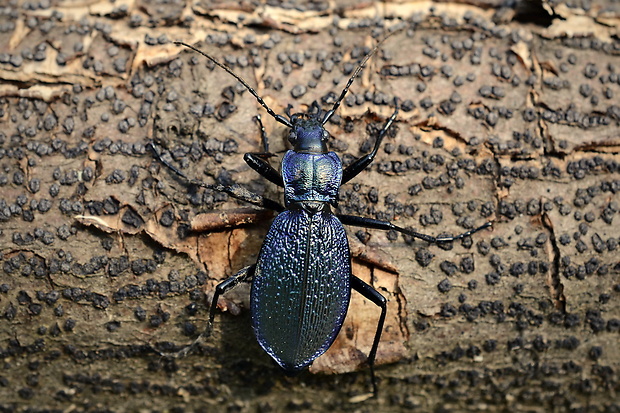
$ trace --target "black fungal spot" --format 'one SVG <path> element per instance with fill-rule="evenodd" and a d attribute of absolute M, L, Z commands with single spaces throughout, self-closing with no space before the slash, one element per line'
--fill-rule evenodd
<path fill-rule="evenodd" d="M 416 253 L 416 254 L 415 258 L 419 265 L 423 267 L 427 267 L 430 263 L 431 261 L 434 256 L 428 249 L 424 248 L 420 248 Z"/>

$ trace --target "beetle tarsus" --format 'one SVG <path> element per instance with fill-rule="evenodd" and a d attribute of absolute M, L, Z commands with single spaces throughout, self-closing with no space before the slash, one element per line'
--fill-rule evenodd
<path fill-rule="evenodd" d="M 374 340 L 370 352 L 369 352 L 367 361 L 371 374 L 371 380 L 373 391 L 373 395 L 377 397 L 378 389 L 374 367 L 378 346 L 382 333 L 387 311 L 387 301 L 384 296 L 379 293 L 376 289 L 359 278 L 353 275 L 351 277 L 351 288 L 359 293 L 367 299 L 376 305 L 381 308 L 381 314 L 378 322 Z"/>
<path fill-rule="evenodd" d="M 242 282 L 249 282 L 254 274 L 255 265 L 251 265 L 243 268 L 234 275 L 217 285 L 209 309 L 209 318 L 204 330 L 193 342 L 180 350 L 175 352 L 164 352 L 154 349 L 161 357 L 175 358 L 183 358 L 193 351 L 198 345 L 206 340 L 212 333 L 215 314 L 217 310 L 218 301 L 221 296 L 235 287 Z"/>
<path fill-rule="evenodd" d="M 343 170 L 342 185 L 355 177 L 364 170 L 367 166 L 371 164 L 374 159 L 387 132 L 393 123 L 399 111 L 398 98 L 394 99 L 395 110 L 390 117 L 381 130 L 376 140 L 373 150 L 369 153 L 359 158 L 346 168 Z"/>
<path fill-rule="evenodd" d="M 189 354 L 201 343 L 210 336 L 210 326 L 207 334 L 207 329 L 202 333 L 190 344 L 177 351 L 171 352 L 161 351 L 154 348 L 153 349 L 156 353 L 162 357 L 173 359 L 177 359 L 186 357 Z"/>

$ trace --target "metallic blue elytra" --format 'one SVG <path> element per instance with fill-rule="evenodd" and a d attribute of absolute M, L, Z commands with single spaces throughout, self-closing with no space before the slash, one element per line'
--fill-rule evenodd
<path fill-rule="evenodd" d="M 285 211 L 276 217 L 264 241 L 257 263 L 251 290 L 251 307 L 253 328 L 260 345 L 280 366 L 289 372 L 296 372 L 306 367 L 329 348 L 339 332 L 348 309 L 350 294 L 351 263 L 345 230 L 339 220 L 329 212 L 309 212 L 300 208 Z"/>

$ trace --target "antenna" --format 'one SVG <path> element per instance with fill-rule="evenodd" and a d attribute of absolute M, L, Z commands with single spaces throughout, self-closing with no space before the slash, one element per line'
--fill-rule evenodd
<path fill-rule="evenodd" d="M 387 39 L 400 30 L 395 30 L 380 40 L 370 53 L 367 54 L 349 79 L 345 87 L 342 91 L 339 97 L 332 107 L 325 115 L 322 121 L 322 124 L 325 125 L 339 107 L 342 101 L 348 92 L 350 87 L 356 78 L 360 73 L 370 58 L 375 54 L 378 49 Z"/>
<path fill-rule="evenodd" d="M 193 46 L 183 42 L 179 41 L 174 41 L 174 44 L 184 46 L 202 55 L 221 68 L 227 72 L 242 84 L 256 99 L 260 105 L 264 107 L 269 114 L 277 121 L 281 123 L 290 128 L 293 126 L 290 121 L 281 115 L 276 114 L 264 101 L 258 94 L 245 80 L 235 73 L 226 65 L 221 63 L 211 56 Z"/>

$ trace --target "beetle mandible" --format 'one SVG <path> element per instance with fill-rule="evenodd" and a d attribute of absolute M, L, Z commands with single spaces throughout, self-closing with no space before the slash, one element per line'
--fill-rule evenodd
<path fill-rule="evenodd" d="M 338 155 L 327 148 L 328 133 L 324 126 L 338 109 L 353 82 L 370 58 L 378 49 L 382 42 L 366 55 L 353 73 L 333 106 L 325 113 L 314 103 L 315 112 L 290 114 L 288 108 L 285 116 L 275 113 L 249 84 L 227 66 L 191 45 L 181 42 L 174 42 L 199 53 L 227 72 L 243 85 L 275 120 L 289 128 L 289 141 L 293 149 L 287 151 L 282 160 L 280 173 L 258 154 L 246 153 L 244 159 L 250 167 L 271 182 L 284 189 L 284 205 L 252 192 L 239 185 L 213 185 L 189 178 L 164 158 L 153 144 L 148 144 L 160 162 L 188 183 L 226 193 L 238 199 L 260 207 L 271 209 L 278 212 L 262 245 L 256 264 L 244 268 L 231 277 L 217 285 L 210 308 L 208 325 L 201 338 L 210 334 L 217 306 L 218 298 L 241 282 L 251 282 L 251 317 L 254 332 L 261 347 L 287 372 L 293 374 L 305 369 L 331 346 L 339 332 L 346 316 L 352 289 L 357 291 L 380 308 L 381 312 L 371 350 L 367 357 L 371 375 L 373 394 L 377 394 L 374 363 L 387 311 L 387 301 L 377 290 L 352 274 L 348 240 L 343 225 L 395 231 L 432 243 L 450 242 L 461 239 L 490 226 L 490 222 L 456 236 L 435 237 L 399 227 L 388 221 L 335 213 L 340 186 L 361 173 L 374 159 L 386 133 L 398 115 L 398 102 L 395 98 L 395 109 L 379 133 L 372 151 L 344 168 Z M 266 154 L 268 152 L 264 127 L 258 117 Z M 178 353 L 186 354 L 192 345 Z"/>

